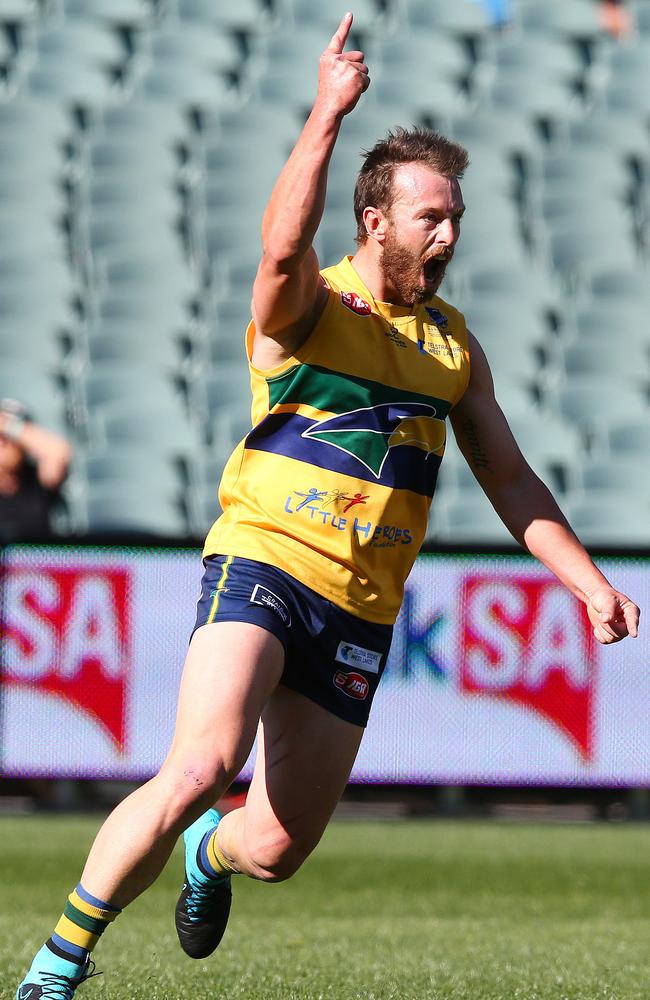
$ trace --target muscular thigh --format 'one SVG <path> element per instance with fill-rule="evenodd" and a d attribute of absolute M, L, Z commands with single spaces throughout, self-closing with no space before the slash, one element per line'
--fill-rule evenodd
<path fill-rule="evenodd" d="M 303 695 L 281 685 L 273 693 L 263 712 L 259 729 L 257 758 L 246 806 L 246 836 L 255 842 L 292 841 L 306 855 L 316 846 L 343 792 L 355 759 L 364 729 L 337 717 Z"/>
<path fill-rule="evenodd" d="M 228 770 L 239 770 L 249 754 L 261 713 L 281 677 L 284 661 L 284 650 L 276 636 L 254 624 L 239 622 L 220 622 L 201 626 L 193 635 L 186 660 L 180 687 L 174 738 L 168 759 L 177 765 L 180 757 L 195 767 L 226 766 Z"/>

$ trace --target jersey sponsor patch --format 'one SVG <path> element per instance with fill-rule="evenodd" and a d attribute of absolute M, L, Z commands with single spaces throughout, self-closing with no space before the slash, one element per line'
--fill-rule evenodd
<path fill-rule="evenodd" d="M 351 672 L 347 673 L 342 670 L 338 670 L 335 674 L 333 680 L 334 686 L 341 690 L 348 696 L 357 700 L 365 700 L 369 692 L 369 683 L 367 679 L 360 674 L 355 672 Z"/>
<path fill-rule="evenodd" d="M 370 304 L 358 294 L 355 292 L 350 292 L 340 291 L 341 302 L 349 309 L 356 314 L 362 316 L 369 316 L 372 311 Z"/>
<path fill-rule="evenodd" d="M 425 307 L 425 310 L 431 321 L 435 325 L 440 328 L 448 328 L 448 317 L 439 310 L 433 307 Z"/>
<path fill-rule="evenodd" d="M 337 650 L 336 661 L 361 669 L 369 673 L 379 674 L 382 653 L 367 649 L 354 644 L 345 642 L 340 642 Z"/>
<path fill-rule="evenodd" d="M 277 614 L 285 626 L 289 627 L 291 624 L 291 616 L 286 604 L 282 599 L 262 584 L 256 584 L 252 592 L 250 599 L 250 603 L 260 605 L 269 608 Z"/>

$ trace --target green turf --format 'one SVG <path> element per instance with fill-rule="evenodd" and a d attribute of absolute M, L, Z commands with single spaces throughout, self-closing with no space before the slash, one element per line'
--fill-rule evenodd
<path fill-rule="evenodd" d="M 650 986 L 650 894 L 648 874 L 650 828 L 639 826 L 541 826 L 421 821 L 372 823 L 333 823 L 313 858 L 292 881 L 275 887 L 238 880 L 229 930 L 216 956 L 198 963 L 182 956 L 175 937 L 172 917 L 182 864 L 177 854 L 155 887 L 137 901 L 106 934 L 95 955 L 104 974 L 78 991 L 83 1000 L 209 1000 L 239 998 L 250 1000 L 423 1000 L 530 1000 L 630 1000 L 647 997 Z M 0 819 L 0 967 L 1 997 L 13 997 L 15 985 L 36 948 L 50 932 L 68 893 L 77 881 L 81 862 L 97 825 L 92 819 L 47 818 Z"/>

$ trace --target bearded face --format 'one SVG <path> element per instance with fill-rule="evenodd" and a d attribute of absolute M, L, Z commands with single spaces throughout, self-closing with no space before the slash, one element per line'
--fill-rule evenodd
<path fill-rule="evenodd" d="M 397 233 L 397 228 L 394 222 L 390 222 L 383 245 L 382 266 L 386 286 L 391 290 L 390 300 L 396 304 L 409 305 L 419 304 L 429 299 L 439 289 L 445 274 L 446 268 L 453 254 L 453 249 L 446 247 L 431 247 L 425 251 L 417 252 L 401 241 Z"/>

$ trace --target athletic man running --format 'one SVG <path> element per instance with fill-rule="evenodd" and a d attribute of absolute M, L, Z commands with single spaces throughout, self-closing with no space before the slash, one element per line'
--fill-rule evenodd
<path fill-rule="evenodd" d="M 353 109 L 370 83 L 362 52 L 343 52 L 353 17 L 347 13 L 321 58 L 315 106 L 273 192 L 263 220 L 263 254 L 253 291 L 253 321 L 247 335 L 253 391 L 253 429 L 228 462 L 221 485 L 222 515 L 207 537 L 203 595 L 181 682 L 175 740 L 159 774 L 121 803 L 100 830 L 82 875 L 51 938 L 38 953 L 17 994 L 18 1000 L 50 996 L 68 1000 L 91 972 L 90 951 L 109 922 L 158 877 L 180 833 L 185 831 L 186 879 L 175 914 L 183 950 L 198 959 L 218 945 L 229 917 L 231 875 L 238 873 L 272 883 L 292 876 L 317 844 L 347 782 L 385 660 L 406 577 L 422 541 L 445 438 L 445 417 L 449 414 L 458 442 L 480 483 L 510 531 L 584 603 L 598 640 L 606 644 L 637 633 L 638 607 L 610 586 L 569 528 L 551 495 L 525 462 L 497 405 L 486 358 L 458 312 L 435 295 L 458 239 L 463 205 L 459 180 L 467 160 L 465 150 L 427 130 L 398 131 L 376 145 L 363 166 L 354 195 L 359 237 L 356 255 L 321 273 L 312 245 L 323 211 L 328 165 L 343 117 Z M 259 726 L 258 754 L 246 805 L 222 817 L 208 807 L 224 793 L 247 759 Z"/>

